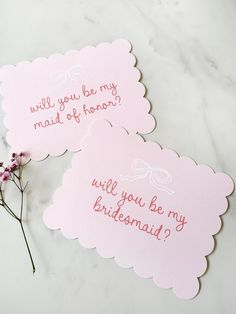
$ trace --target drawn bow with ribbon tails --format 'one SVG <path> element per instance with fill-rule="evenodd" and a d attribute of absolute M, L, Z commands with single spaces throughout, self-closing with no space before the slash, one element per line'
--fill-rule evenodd
<path fill-rule="evenodd" d="M 80 78 L 84 77 L 86 73 L 84 67 L 83 67 L 79 65 L 74 65 L 69 68 L 63 71 L 59 71 L 51 74 L 51 80 L 57 85 L 61 85 L 68 82 L 68 81 L 72 81 L 77 80 L 80 76 Z"/>
<path fill-rule="evenodd" d="M 148 163 L 140 159 L 135 159 L 132 164 L 132 168 L 135 174 L 131 176 L 127 175 L 121 175 L 120 178 L 121 180 L 126 181 L 133 182 L 140 179 L 148 178 L 149 182 L 153 187 L 157 189 L 165 192 L 171 195 L 175 193 L 173 190 L 169 189 L 166 185 L 170 184 L 172 181 L 172 177 L 168 171 L 164 169 L 155 167 L 151 167 Z"/>

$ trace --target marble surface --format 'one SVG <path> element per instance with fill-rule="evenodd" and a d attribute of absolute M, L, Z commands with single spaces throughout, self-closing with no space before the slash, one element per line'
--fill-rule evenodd
<path fill-rule="evenodd" d="M 147 96 L 152 104 L 152 113 L 157 119 L 157 129 L 144 138 L 158 142 L 163 146 L 172 148 L 182 155 L 190 156 L 200 163 L 208 164 L 217 171 L 224 171 L 236 178 L 236 147 L 235 143 L 236 127 L 236 42 L 235 38 L 236 24 L 236 2 L 232 0 L 176 0 L 118 1 L 40 0 L 0 0 L 0 65 L 26 60 L 31 60 L 37 57 L 79 48 L 118 38 L 127 38 L 133 45 L 133 53 L 138 57 L 138 66 L 143 74 L 143 82 L 147 88 Z M 26 229 L 36 264 L 36 272 L 33 276 L 19 227 L 1 209 L 0 214 L 0 314 L 50 314 L 79 313 L 88 314 L 153 313 L 232 314 L 236 312 L 236 205 L 235 194 L 230 197 L 230 208 L 223 218 L 223 229 L 216 237 L 216 251 L 208 258 L 209 266 L 208 271 L 201 279 L 202 289 L 195 299 L 187 301 L 177 299 L 172 291 L 158 288 L 151 280 L 139 278 L 131 269 L 124 269 L 117 266 L 113 259 L 103 259 L 93 250 L 88 250 L 81 247 L 77 240 L 66 240 L 61 233 L 48 230 L 42 222 L 42 212 L 52 201 L 52 194 L 61 183 L 62 176 L 65 170 L 70 167 L 71 152 L 57 158 L 49 158 L 41 162 L 33 162 L 28 166 L 25 174 L 30 180 L 25 216 Z M 6 130 L 3 125 L 3 114 L 0 110 L 0 154 L 2 160 L 7 159 L 8 149 L 5 139 Z M 13 205 L 17 206 L 17 199 L 12 197 Z"/>

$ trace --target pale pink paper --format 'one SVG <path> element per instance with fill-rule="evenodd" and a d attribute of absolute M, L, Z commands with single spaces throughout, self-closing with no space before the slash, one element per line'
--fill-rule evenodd
<path fill-rule="evenodd" d="M 140 72 L 135 66 L 136 61 L 134 56 L 130 53 L 131 49 L 130 43 L 122 38 L 110 43 L 102 43 L 95 47 L 86 47 L 78 51 L 70 51 L 64 54 L 55 54 L 48 58 L 39 58 L 31 62 L 22 62 L 14 66 L 10 65 L 0 68 L 1 93 L 3 97 L 3 107 L 6 114 L 5 125 L 9 130 L 7 134 L 7 140 L 13 151 L 27 151 L 33 160 L 40 160 L 50 155 L 60 155 L 67 150 L 76 151 L 80 149 L 80 141 L 87 132 L 88 125 L 95 119 L 105 118 L 118 125 L 124 127 L 132 133 L 147 133 L 152 131 L 155 126 L 154 118 L 149 114 L 150 106 L 148 100 L 144 98 L 145 88 L 140 82 Z M 75 95 L 81 99 L 69 100 L 63 108 L 58 99 Z M 95 89 L 97 94 L 86 97 L 82 91 L 82 84 L 88 90 Z M 31 108 L 35 108 L 43 103 L 49 108 L 32 112 Z M 109 90 L 105 85 L 113 84 L 117 85 L 116 91 L 113 89 Z M 76 115 L 80 115 L 77 123 L 73 116 L 75 107 Z M 86 111 L 87 108 L 100 108 L 92 114 L 93 110 Z M 44 127 L 47 120 L 55 124 Z M 103 102 L 110 105 L 101 110 Z M 106 87 L 100 89 L 101 85 Z"/>
<path fill-rule="evenodd" d="M 206 165 L 197 165 L 192 159 L 185 157 L 180 157 L 173 150 L 163 149 L 157 144 L 153 142 L 146 142 L 138 135 L 130 135 L 123 128 L 113 127 L 106 121 L 96 121 L 92 126 L 89 134 L 82 143 L 82 150 L 73 157 L 72 166 L 64 175 L 62 186 L 55 192 L 52 205 L 44 211 L 44 222 L 51 229 L 61 229 L 64 236 L 70 239 L 78 238 L 81 244 L 87 248 L 92 248 L 96 247 L 99 254 L 104 257 L 114 257 L 117 263 L 123 267 L 132 267 L 139 276 L 147 278 L 151 277 L 158 286 L 164 288 L 172 288 L 178 297 L 187 299 L 194 297 L 198 293 L 199 287 L 198 277 L 204 273 L 207 267 L 206 256 L 211 253 L 214 247 L 214 239 L 212 235 L 216 234 L 221 228 L 221 220 L 219 216 L 226 211 L 228 204 L 226 196 L 233 191 L 233 180 L 224 173 L 216 173 Z M 131 202 L 121 207 L 121 213 L 140 219 L 145 223 L 156 226 L 163 225 L 159 239 L 130 225 L 126 225 L 94 210 L 95 202 L 100 195 L 103 199 L 102 203 L 108 208 L 117 209 L 117 202 L 122 191 L 126 191 L 142 198 L 146 203 L 144 207 L 140 207 Z M 116 188 L 117 196 L 113 196 L 98 188 L 92 187 L 91 183 L 94 178 L 101 181 L 116 180 L 118 184 Z M 185 217 L 186 222 L 181 231 L 176 231 L 177 223 L 175 219 L 166 215 L 171 210 Z M 149 209 L 149 204 L 154 195 L 158 197 L 156 204 L 166 212 L 162 215 Z"/>

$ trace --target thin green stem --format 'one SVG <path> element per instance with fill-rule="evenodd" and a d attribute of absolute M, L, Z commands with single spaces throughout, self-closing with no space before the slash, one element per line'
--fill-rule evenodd
<path fill-rule="evenodd" d="M 20 186 L 16 183 L 15 178 L 13 177 L 12 181 L 16 186 L 19 190 L 21 190 Z M 15 174 L 13 174 L 14 175 L 15 177 Z M 17 178 L 18 178 L 18 177 L 17 176 Z M 19 179 L 18 180 L 19 182 Z"/>
<path fill-rule="evenodd" d="M 20 220 L 22 220 L 23 211 L 24 201 L 24 193 L 22 189 L 21 192 L 21 201 L 20 216 Z"/>
<path fill-rule="evenodd" d="M 20 177 L 14 173 L 13 174 L 19 181 Z"/>
<path fill-rule="evenodd" d="M 35 266 L 32 256 L 30 249 L 25 233 L 23 225 L 22 220 L 20 220 L 20 224 L 24 239 L 27 249 L 31 262 L 33 271 L 33 275 L 34 274 L 36 269 L 35 270 Z"/>
<path fill-rule="evenodd" d="M 5 201 L 2 188 L 0 184 L 0 199 L 1 201 L 0 206 L 1 206 L 15 219 L 20 223 L 21 228 L 23 236 L 25 242 L 32 266 L 33 272 L 34 275 L 35 271 L 35 266 L 27 238 L 25 232 L 23 224 L 23 219 L 24 199 L 24 192 L 27 186 L 28 181 L 23 188 L 22 183 L 22 174 L 23 166 L 21 163 L 21 158 L 19 163 L 18 170 L 18 176 L 16 173 L 12 172 L 11 178 L 10 180 L 14 183 L 21 194 L 20 216 L 19 218 L 11 209 Z"/>
<path fill-rule="evenodd" d="M 0 205 L 8 212 L 6 213 L 9 213 L 14 219 L 19 220 L 19 219 L 12 211 L 4 202 L 3 204 Z"/>
<path fill-rule="evenodd" d="M 34 263 L 30 249 L 25 233 L 23 225 L 22 217 L 23 217 L 24 199 L 24 188 L 23 190 L 21 179 L 22 171 L 19 170 L 19 180 L 18 178 L 21 194 L 21 199 L 20 216 L 20 223 L 22 231 L 27 248 L 28 253 L 31 261 L 33 271 L 33 275 L 35 272 L 35 267 Z M 19 166 L 20 169 L 23 166 Z"/>
<path fill-rule="evenodd" d="M 17 220 L 19 220 L 19 219 L 16 215 L 11 209 L 5 201 L 4 199 L 3 192 L 0 186 L 0 194 L 2 202 L 1 206 L 14 218 Z"/>

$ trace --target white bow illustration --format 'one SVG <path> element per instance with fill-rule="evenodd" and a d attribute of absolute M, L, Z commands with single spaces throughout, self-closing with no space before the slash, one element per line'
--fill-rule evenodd
<path fill-rule="evenodd" d="M 140 159 L 135 159 L 133 162 L 132 167 L 133 171 L 137 174 L 131 176 L 127 175 L 122 175 L 121 174 L 120 179 L 124 181 L 128 181 L 132 182 L 141 179 L 148 178 L 151 185 L 157 189 L 165 192 L 171 195 L 175 193 L 175 192 L 167 187 L 165 186 L 172 182 L 172 177 L 168 171 L 164 169 L 160 168 L 152 167 L 146 162 Z"/>
<path fill-rule="evenodd" d="M 51 78 L 54 83 L 58 85 L 61 85 L 69 81 L 73 81 L 77 79 L 79 75 L 80 76 L 83 76 L 84 74 L 84 70 L 81 66 L 77 65 L 72 66 L 64 71 L 59 71 L 55 73 L 52 73 Z"/>

